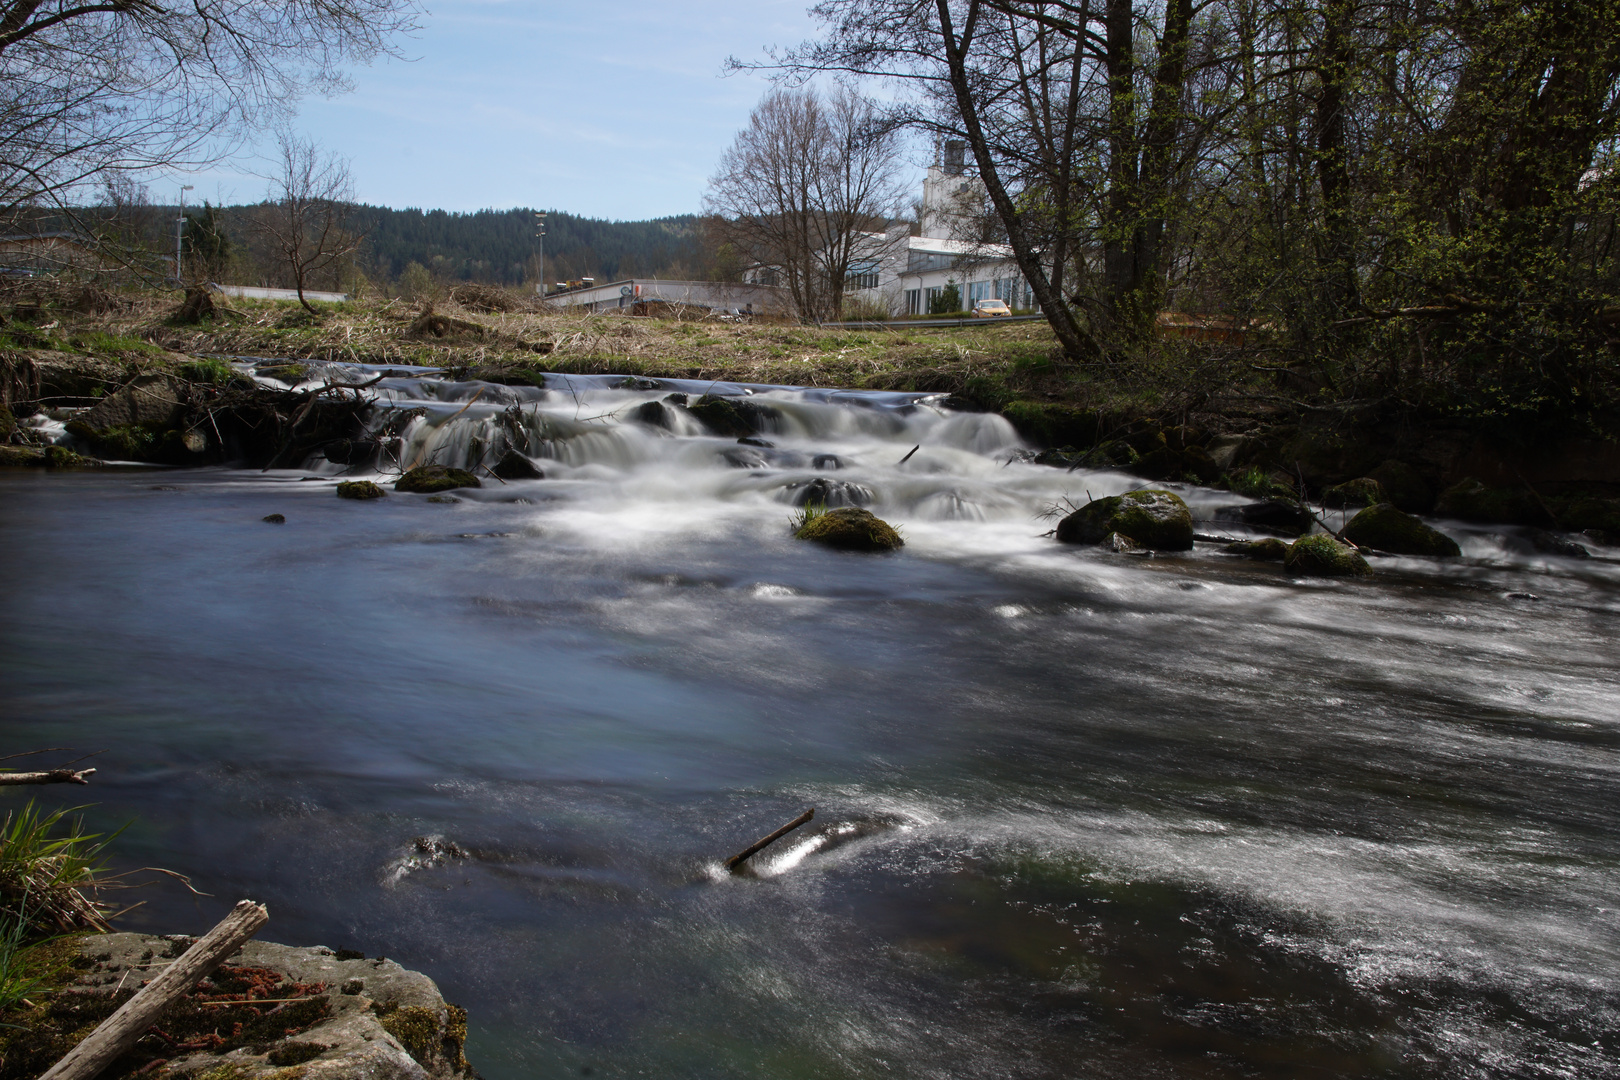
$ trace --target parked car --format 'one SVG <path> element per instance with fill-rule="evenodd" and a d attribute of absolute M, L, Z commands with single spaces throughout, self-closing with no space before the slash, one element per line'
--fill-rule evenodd
<path fill-rule="evenodd" d="M 972 316 L 976 318 L 997 317 L 1010 317 L 1011 311 L 1006 302 L 1000 299 L 983 299 L 976 302 L 972 310 Z"/>

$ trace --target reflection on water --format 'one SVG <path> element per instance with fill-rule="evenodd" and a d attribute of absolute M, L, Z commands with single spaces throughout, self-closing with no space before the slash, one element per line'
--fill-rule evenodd
<path fill-rule="evenodd" d="M 1441 523 L 1463 542 L 1463 560 L 1381 559 L 1373 583 L 1298 582 L 1208 549 L 1146 560 L 1064 548 L 1045 537 L 1044 507 L 1139 485 L 1120 474 L 1068 473 L 1013 461 L 1018 440 L 998 418 L 954 415 L 904 396 L 754 391 L 775 415 L 751 468 L 674 408 L 661 427 L 633 418 L 645 403 L 706 385 L 614 390 L 605 378 L 521 389 L 387 379 L 403 416 L 395 458 L 487 463 L 517 438 L 547 476 L 457 492 L 454 504 L 401 495 L 358 505 L 331 496 L 339 469 L 0 476 L 0 702 L 8 747 L 106 747 L 94 789 L 34 793 L 62 805 L 92 797 L 96 825 L 132 823 L 118 858 L 190 873 L 214 900 L 155 886 L 131 927 L 194 931 L 242 895 L 270 903 L 269 939 L 365 949 L 425 970 L 472 1013 L 471 1058 L 490 1080 L 538 1076 L 864 1077 L 1595 1076 L 1620 1070 L 1617 563 L 1522 554 L 1513 537 Z M 790 486 L 820 477 L 862 485 L 908 541 L 898 555 L 860 558 L 792 542 Z M 719 861 L 813 804 L 817 818 L 732 878 Z M 1235 500 L 1218 492 L 1185 492 L 1201 517 Z M 466 857 L 424 855 L 415 838 L 440 837 Z"/>

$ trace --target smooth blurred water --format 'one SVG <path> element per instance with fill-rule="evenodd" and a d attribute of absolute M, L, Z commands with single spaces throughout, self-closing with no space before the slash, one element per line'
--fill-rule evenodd
<path fill-rule="evenodd" d="M 1463 560 L 1378 559 L 1373 582 L 1296 581 L 1217 549 L 1144 559 L 1056 545 L 1041 510 L 1141 482 L 1010 461 L 1018 440 L 999 418 L 954 416 L 903 396 L 755 391 L 784 412 L 765 468 L 733 468 L 736 441 L 627 423 L 626 409 L 666 394 L 580 379 L 527 391 L 401 378 L 381 389 L 430 411 L 406 430 L 400 454 L 462 464 L 495 456 L 502 411 L 516 403 L 545 480 L 485 484 L 447 504 L 401 494 L 364 504 L 333 498 L 337 468 L 0 475 L 0 750 L 62 745 L 104 751 L 93 788 L 0 791 L 0 806 L 85 803 L 96 827 L 130 826 L 115 848 L 120 867 L 162 866 L 190 875 L 209 900 L 162 881 L 139 893 L 128 928 L 197 932 L 244 895 L 270 904 L 269 940 L 365 949 L 427 972 L 471 1014 L 470 1058 L 489 1080 L 549 1076 L 860 1077 L 1606 1076 L 1620 1072 L 1620 656 L 1620 551 L 1583 561 L 1536 555 L 1511 534 L 1439 523 L 1464 543 Z M 784 485 L 818 475 L 865 485 L 908 543 L 889 557 L 842 554 L 791 540 Z M 817 819 L 730 878 L 719 861 L 813 804 Z M 438 834 L 473 853 L 438 866 L 413 865 L 413 839 Z M 1180 488 L 1201 516 L 1233 497 Z M 810 468 L 816 453 L 838 454 L 844 469 Z"/>

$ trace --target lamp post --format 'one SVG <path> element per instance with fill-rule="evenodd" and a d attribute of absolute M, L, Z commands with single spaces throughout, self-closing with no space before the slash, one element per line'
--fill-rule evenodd
<path fill-rule="evenodd" d="M 180 189 L 180 213 L 177 220 L 176 239 L 176 268 L 175 279 L 177 284 L 184 288 L 182 260 L 182 239 L 185 220 L 185 192 L 194 189 L 194 185 L 182 185 Z"/>
<path fill-rule="evenodd" d="M 544 242 L 546 218 L 546 212 L 536 212 L 539 261 L 539 278 L 537 290 L 543 302 L 546 294 L 544 267 Z"/>

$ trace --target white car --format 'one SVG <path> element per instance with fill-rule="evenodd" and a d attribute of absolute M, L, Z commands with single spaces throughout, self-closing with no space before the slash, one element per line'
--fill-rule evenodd
<path fill-rule="evenodd" d="M 975 303 L 971 315 L 976 318 L 997 317 L 1010 317 L 1011 311 L 1006 302 L 1000 299 L 983 299 Z"/>

